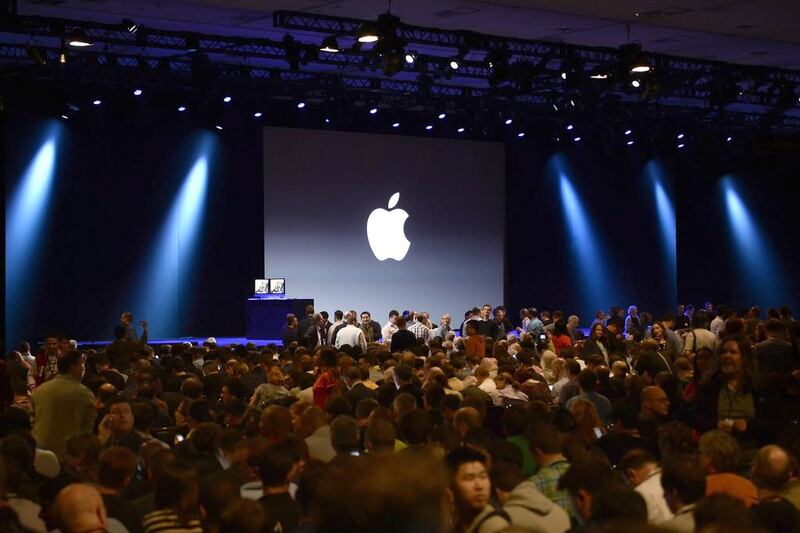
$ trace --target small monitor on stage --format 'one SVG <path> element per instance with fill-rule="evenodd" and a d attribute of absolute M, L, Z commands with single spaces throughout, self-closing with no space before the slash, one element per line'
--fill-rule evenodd
<path fill-rule="evenodd" d="M 269 280 L 269 293 L 272 295 L 285 295 L 285 278 L 274 278 Z"/>
<path fill-rule="evenodd" d="M 276 299 L 285 298 L 286 292 L 285 278 L 269 278 L 267 279 L 256 279 L 254 283 L 254 297 L 264 299 Z"/>
<path fill-rule="evenodd" d="M 255 279 L 255 286 L 254 293 L 256 296 L 269 294 L 269 281 L 271 280 L 265 279 Z"/>

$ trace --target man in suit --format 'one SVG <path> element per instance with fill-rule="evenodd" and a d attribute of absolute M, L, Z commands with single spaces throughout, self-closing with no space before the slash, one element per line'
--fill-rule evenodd
<path fill-rule="evenodd" d="M 362 383 L 362 369 L 357 365 L 353 365 L 348 368 L 345 373 L 344 379 L 347 390 L 344 395 L 352 407 L 354 413 L 357 404 L 362 400 L 369 399 L 375 399 L 375 393 Z"/>
<path fill-rule="evenodd" d="M 301 319 L 298 324 L 299 343 L 302 345 L 305 345 L 306 339 L 306 335 L 311 327 L 314 323 L 314 317 L 315 311 L 313 305 L 307 305 L 305 308 L 305 318 Z"/>
<path fill-rule="evenodd" d="M 377 341 L 381 338 L 381 325 L 377 322 L 371 319 L 371 314 L 367 311 L 361 311 L 361 328 L 365 335 L 367 343 Z"/>
<path fill-rule="evenodd" d="M 324 330 L 325 318 L 319 313 L 314 313 L 312 316 L 312 321 L 310 326 L 305 331 L 303 338 L 303 345 L 310 349 L 313 349 L 320 345 L 325 345 L 327 341 L 327 336 Z"/>

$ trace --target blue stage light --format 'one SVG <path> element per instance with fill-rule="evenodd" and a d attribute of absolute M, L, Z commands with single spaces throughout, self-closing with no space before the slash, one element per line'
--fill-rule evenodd
<path fill-rule="evenodd" d="M 656 211 L 658 218 L 662 252 L 667 269 L 667 294 L 670 300 L 666 302 L 670 308 L 675 308 L 677 304 L 677 233 L 675 207 L 668 189 L 669 183 L 664 169 L 658 161 L 652 160 L 646 164 L 644 171 L 645 176 L 649 179 L 653 186 Z"/>
<path fill-rule="evenodd" d="M 732 175 L 726 175 L 720 183 L 724 197 L 730 233 L 736 252 L 734 264 L 738 266 L 738 273 L 741 282 L 739 286 L 745 300 L 737 303 L 765 307 L 782 305 L 791 293 L 789 280 L 770 243 L 769 235 L 762 230 L 756 218 L 747 207 L 737 187 L 737 178 Z"/>
<path fill-rule="evenodd" d="M 135 315 L 149 321 L 151 338 L 185 335 L 181 328 L 183 322 L 181 309 L 188 305 L 191 298 L 191 289 L 197 265 L 194 260 L 199 245 L 209 179 L 209 162 L 215 151 L 217 140 L 210 132 L 203 132 L 200 137 L 198 150 L 191 167 L 186 175 L 161 228 L 136 294 L 137 298 L 133 311 Z"/>
<path fill-rule="evenodd" d="M 558 181 L 559 189 L 564 221 L 565 236 L 569 245 L 572 264 L 572 274 L 574 283 L 579 289 L 575 291 L 573 297 L 578 298 L 579 316 L 593 316 L 596 309 L 608 308 L 614 301 L 624 300 L 624 295 L 614 292 L 612 287 L 613 277 L 608 275 L 606 259 L 602 253 L 606 248 L 600 233 L 596 228 L 590 213 L 582 201 L 571 179 L 564 154 L 557 154 L 551 158 L 549 165 L 550 171 Z"/>
<path fill-rule="evenodd" d="M 46 127 L 41 143 L 16 186 L 9 190 L 10 194 L 6 209 L 6 259 L 5 268 L 6 298 L 5 302 L 6 330 L 5 338 L 10 342 L 16 342 L 24 335 L 32 333 L 24 330 L 29 314 L 28 306 L 19 303 L 25 301 L 35 289 L 38 261 L 33 259 L 42 251 L 41 236 L 48 222 L 48 210 L 55 176 L 57 151 L 63 126 L 60 122 L 53 121 Z"/>

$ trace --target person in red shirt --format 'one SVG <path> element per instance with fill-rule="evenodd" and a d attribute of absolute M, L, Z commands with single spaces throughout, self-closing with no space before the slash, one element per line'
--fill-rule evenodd
<path fill-rule="evenodd" d="M 474 356 L 482 358 L 485 356 L 485 344 L 484 337 L 478 333 L 478 320 L 469 320 L 466 324 L 466 333 L 465 350 L 467 356 Z"/>
<path fill-rule="evenodd" d="M 337 354 L 335 350 L 328 348 L 321 350 L 317 358 L 317 379 L 312 388 L 314 404 L 323 410 L 327 401 L 332 396 L 339 393 L 339 383 L 337 367 Z"/>
<path fill-rule="evenodd" d="M 554 351 L 559 354 L 563 348 L 572 346 L 572 342 L 567 329 L 566 324 L 563 320 L 557 320 L 554 324 L 553 332 L 551 340 L 554 347 Z"/>

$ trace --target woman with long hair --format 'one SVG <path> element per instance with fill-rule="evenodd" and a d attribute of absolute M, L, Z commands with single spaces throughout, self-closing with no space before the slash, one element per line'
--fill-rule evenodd
<path fill-rule="evenodd" d="M 555 353 L 559 355 L 563 348 L 572 346 L 572 339 L 570 338 L 566 323 L 562 320 L 557 320 L 554 324 L 551 340 Z"/>
<path fill-rule="evenodd" d="M 156 476 L 154 489 L 155 511 L 146 515 L 142 523 L 144 533 L 150 533 L 170 531 L 179 531 L 183 533 L 202 533 L 201 518 L 201 512 L 198 504 L 199 490 L 199 483 L 197 471 L 192 465 L 179 461 L 174 461 L 164 465 L 162 470 Z"/>
<path fill-rule="evenodd" d="M 601 436 L 605 435 L 606 431 L 603 424 L 600 419 L 597 409 L 591 401 L 584 399 L 576 399 L 570 407 L 570 411 L 574 417 L 577 424 L 577 428 L 575 432 L 582 440 L 590 444 L 594 444 Z"/>
<path fill-rule="evenodd" d="M 592 326 L 589 337 L 584 343 L 583 352 L 583 359 L 588 360 L 591 355 L 598 354 L 602 356 L 606 364 L 609 365 L 609 350 L 607 344 L 607 335 L 605 326 L 601 323 L 595 322 Z"/>

